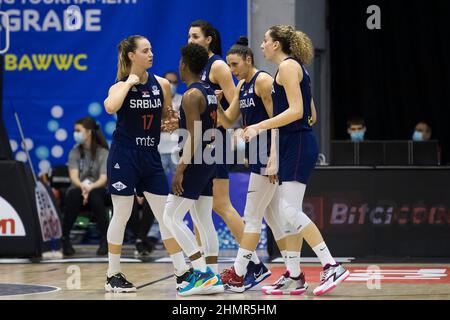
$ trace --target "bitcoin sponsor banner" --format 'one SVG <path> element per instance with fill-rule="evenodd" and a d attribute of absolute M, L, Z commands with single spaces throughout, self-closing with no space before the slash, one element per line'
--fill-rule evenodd
<path fill-rule="evenodd" d="M 31 151 L 33 162 L 40 172 L 44 172 L 54 165 L 63 164 L 67 161 L 68 153 L 74 144 L 73 131 L 74 121 L 85 116 L 92 116 L 97 119 L 109 141 L 115 128 L 115 118 L 104 111 L 103 102 L 107 95 L 108 89 L 115 81 L 117 61 L 117 44 L 129 35 L 140 34 L 146 36 L 151 42 L 154 55 L 154 65 L 150 71 L 161 76 L 168 70 L 178 70 L 180 49 L 187 41 L 188 29 L 191 22 L 198 19 L 209 20 L 221 33 L 224 53 L 242 35 L 247 34 L 247 2 L 239 0 L 215 1 L 197 0 L 191 1 L 173 0 L 169 1 L 149 0 L 77 0 L 1 0 L 0 11 L 7 13 L 8 18 L 1 14 L 0 48 L 4 47 L 6 30 L 5 26 L 9 26 L 10 38 L 10 49 L 4 56 L 4 118 L 15 160 L 25 161 L 26 157 L 14 122 L 11 103 L 23 121 L 27 145 Z M 180 83 L 179 93 L 186 88 Z"/>
<path fill-rule="evenodd" d="M 321 230 L 328 245 L 335 256 L 367 257 L 450 257 L 450 168 L 439 168 L 355 169 L 319 168 L 314 171 L 306 192 L 303 209 Z M 315 255 L 307 246 L 303 246 L 305 256 Z"/>

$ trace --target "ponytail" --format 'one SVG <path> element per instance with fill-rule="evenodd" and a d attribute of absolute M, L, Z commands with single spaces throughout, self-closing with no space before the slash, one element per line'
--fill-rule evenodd
<path fill-rule="evenodd" d="M 215 54 L 221 56 L 222 56 L 221 38 L 220 33 L 217 29 L 214 28 L 214 33 L 211 44 L 211 51 Z"/>
<path fill-rule="evenodd" d="M 290 41 L 290 50 L 295 58 L 299 60 L 306 65 L 309 65 L 314 57 L 314 50 L 312 42 L 310 38 L 304 33 L 300 31 L 295 31 L 292 35 Z"/>
<path fill-rule="evenodd" d="M 136 51 L 137 47 L 137 40 L 141 39 L 145 39 L 145 37 L 139 35 L 135 35 L 127 38 L 121 41 L 118 46 L 118 52 L 117 81 L 119 81 L 125 77 L 129 75 L 131 68 L 132 63 L 128 56 L 128 53 Z"/>

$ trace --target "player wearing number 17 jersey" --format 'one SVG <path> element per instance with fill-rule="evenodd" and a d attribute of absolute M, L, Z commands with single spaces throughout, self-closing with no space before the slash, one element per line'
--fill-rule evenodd
<path fill-rule="evenodd" d="M 125 228 L 132 211 L 135 193 L 144 195 L 156 217 L 159 223 L 163 243 L 170 254 L 173 262 L 176 276 L 180 278 L 189 271 L 182 252 L 176 241 L 163 222 L 163 213 L 169 189 L 166 177 L 162 165 L 160 155 L 157 148 L 159 144 L 163 109 L 171 105 L 170 85 L 167 80 L 156 76 L 146 71 L 153 65 L 153 57 L 151 43 L 143 36 L 132 36 L 119 43 L 118 82 L 110 88 L 107 98 L 104 103 L 106 111 L 110 114 L 117 113 L 117 124 L 108 158 L 107 168 L 108 190 L 112 197 L 113 209 L 113 216 L 109 226 L 107 235 L 109 254 L 109 262 L 105 290 L 115 292 L 131 292 L 136 291 L 136 287 L 125 278 L 120 268 L 120 258 Z"/>

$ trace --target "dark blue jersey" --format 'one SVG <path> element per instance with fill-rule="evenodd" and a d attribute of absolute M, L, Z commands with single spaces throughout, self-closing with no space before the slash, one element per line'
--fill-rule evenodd
<path fill-rule="evenodd" d="M 219 60 L 222 61 L 224 60 L 218 55 L 214 55 L 209 58 L 208 62 L 203 71 L 201 74 L 201 80 L 206 83 L 210 85 L 213 91 L 222 89 L 219 85 L 211 82 L 210 80 L 210 76 L 211 68 L 214 62 Z M 229 107 L 229 103 L 224 96 L 221 101 L 221 105 L 224 110 L 225 110 Z"/>
<path fill-rule="evenodd" d="M 154 75 L 149 73 L 147 84 L 138 84 L 132 87 L 128 93 L 120 109 L 117 113 L 117 125 L 113 135 L 113 142 L 125 147 L 135 148 L 143 150 L 156 149 L 160 141 L 161 123 L 162 112 L 164 103 L 164 97 L 162 88 Z M 125 81 L 129 78 L 127 77 L 120 81 Z"/>
<path fill-rule="evenodd" d="M 245 82 L 243 83 L 239 92 L 239 100 L 240 110 L 243 120 L 243 124 L 244 128 L 248 126 L 256 124 L 269 118 L 266 109 L 262 100 L 255 92 L 257 78 L 263 71 L 258 71 L 253 77 L 249 83 Z M 251 172 L 259 174 L 262 174 L 261 170 L 267 163 L 268 155 L 270 154 L 271 136 L 269 131 L 267 135 L 263 135 L 267 142 L 263 143 L 261 135 L 258 136 L 254 143 L 246 143 L 246 156 L 249 161 Z"/>
<path fill-rule="evenodd" d="M 239 97 L 240 111 L 242 115 L 244 128 L 251 125 L 256 124 L 269 118 L 265 107 L 261 98 L 255 92 L 256 82 L 258 75 L 265 71 L 258 71 L 253 77 L 249 83 L 245 82 L 242 85 L 239 93 Z"/>
<path fill-rule="evenodd" d="M 311 91 L 311 86 L 310 77 L 304 65 L 291 57 L 289 57 L 285 60 L 291 59 L 297 61 L 300 65 L 302 69 L 303 73 L 303 78 L 299 85 L 301 90 L 303 102 L 303 115 L 302 119 L 293 122 L 287 125 L 280 128 L 279 127 L 280 131 L 288 131 L 292 132 L 297 131 L 308 131 L 312 130 L 312 121 L 311 102 L 312 98 Z M 289 108 L 289 104 L 284 87 L 280 85 L 276 82 L 277 71 L 274 80 L 272 92 L 273 106 L 274 117 L 275 116 L 283 112 Z"/>
<path fill-rule="evenodd" d="M 197 82 L 190 85 L 187 90 L 188 91 L 193 88 L 199 90 L 205 98 L 206 106 L 205 110 L 202 112 L 200 112 L 200 119 L 202 123 L 202 137 L 207 130 L 211 129 L 215 129 L 217 125 L 217 98 L 214 93 L 214 91 L 209 84 Z M 180 114 L 180 128 L 187 129 L 186 124 L 186 119 L 185 112 L 183 108 L 183 99 L 181 103 Z M 208 144 L 210 142 L 206 142 L 202 145 Z"/>

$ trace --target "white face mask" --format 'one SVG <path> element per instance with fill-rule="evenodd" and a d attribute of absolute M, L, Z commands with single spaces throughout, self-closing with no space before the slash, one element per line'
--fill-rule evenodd
<path fill-rule="evenodd" d="M 74 132 L 74 138 L 75 142 L 79 144 L 83 144 L 86 140 L 86 138 L 83 132 Z"/>

